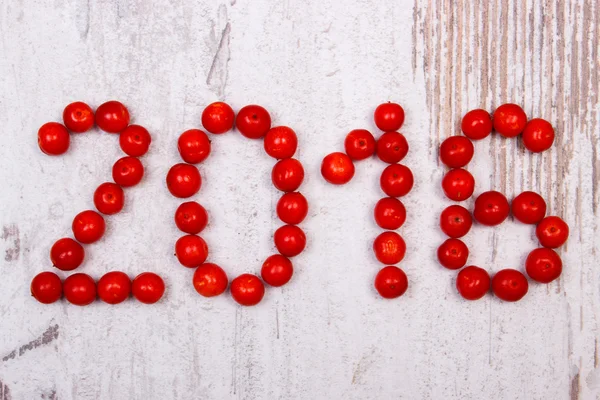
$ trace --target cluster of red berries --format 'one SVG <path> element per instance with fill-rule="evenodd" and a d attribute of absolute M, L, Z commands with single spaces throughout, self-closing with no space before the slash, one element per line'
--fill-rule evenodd
<path fill-rule="evenodd" d="M 96 189 L 93 199 L 97 211 L 87 210 L 80 213 L 73 220 L 72 229 L 75 240 L 70 238 L 61 238 L 51 248 L 50 257 L 54 266 L 63 271 L 72 271 L 81 265 L 86 254 L 81 243 L 88 244 L 98 241 L 105 233 L 105 220 L 101 214 L 110 215 L 120 212 L 124 204 L 124 187 L 134 186 L 140 182 L 144 173 L 143 165 L 138 158 L 147 152 L 151 142 L 151 136 L 143 126 L 130 124 L 129 112 L 123 104 L 117 101 L 109 101 L 99 106 L 94 114 L 90 106 L 82 102 L 71 103 L 64 109 L 63 116 L 64 125 L 56 122 L 45 123 L 38 131 L 38 146 L 47 155 L 59 155 L 67 152 L 70 142 L 70 132 L 79 134 L 90 130 L 95 123 L 102 130 L 109 133 L 119 134 L 120 147 L 127 156 L 120 159 L 113 165 L 112 172 L 113 182 L 105 182 Z M 132 285 L 126 274 L 114 270 L 103 276 L 98 283 L 98 288 L 91 276 L 81 273 L 77 273 L 66 278 L 63 285 L 59 277 L 51 272 L 43 272 L 34 278 L 31 285 L 32 295 L 39 301 L 46 304 L 56 302 L 63 294 L 68 301 L 77 305 L 87 305 L 96 299 L 96 292 L 106 303 L 115 304 L 125 300 L 132 291 Z M 158 275 L 151 273 L 142 273 L 133 282 L 133 295 L 144 303 L 154 303 L 160 299 L 164 291 L 164 283 Z"/>
<path fill-rule="evenodd" d="M 440 216 L 440 227 L 449 238 L 438 249 L 437 253 L 439 261 L 445 268 L 456 270 L 466 265 L 469 253 L 467 246 L 459 239 L 468 233 L 473 223 L 473 219 L 485 226 L 495 226 L 505 221 L 511 211 L 514 217 L 522 223 L 537 225 L 536 235 L 542 247 L 532 251 L 526 259 L 526 271 L 530 278 L 541 283 L 548 283 L 558 278 L 562 271 L 562 262 L 558 254 L 553 250 L 566 242 L 569 232 L 568 225 L 557 216 L 546 216 L 546 203 L 539 194 L 529 191 L 523 192 L 514 198 L 511 205 L 502 193 L 495 191 L 481 193 L 475 200 L 473 214 L 460 205 L 452 205 L 443 210 Z M 494 129 L 504 136 L 511 137 L 523 133 L 523 139 L 526 147 L 532 151 L 543 151 L 550 147 L 554 139 L 554 133 L 550 124 L 542 120 L 532 120 L 527 123 L 525 114 L 519 106 L 512 104 L 501 105 L 494 113 L 493 124 L 489 114 L 483 110 L 474 110 L 467 113 L 462 120 L 462 131 L 468 137 L 454 136 L 447 139 L 440 145 L 440 157 L 443 163 L 452 169 L 443 177 L 442 186 L 447 197 L 455 201 L 467 200 L 474 192 L 475 181 L 471 174 L 462 168 L 469 163 L 473 155 L 473 144 L 469 139 L 480 139 L 490 134 L 493 125 Z M 496 273 L 492 279 L 484 269 L 471 265 L 461 270 L 457 277 L 456 284 L 458 291 L 465 299 L 474 300 L 481 298 L 489 291 L 490 286 L 497 297 L 506 301 L 518 301 L 528 292 L 528 281 L 524 274 L 514 269 L 504 269 Z"/>
<path fill-rule="evenodd" d="M 354 175 L 355 169 L 353 161 L 363 160 L 376 154 L 381 161 L 390 164 L 383 171 L 380 177 L 380 187 L 388 197 L 380 199 L 375 206 L 374 215 L 376 223 L 386 231 L 382 233 L 374 240 L 373 247 L 377 259 L 387 266 L 381 269 L 376 276 L 374 286 L 383 298 L 395 298 L 404 294 L 408 287 L 407 275 L 399 268 L 389 264 L 397 264 L 404 258 L 406 249 L 405 240 L 395 231 L 405 223 L 406 213 L 404 205 L 398 198 L 408 194 L 413 187 L 414 179 L 411 170 L 400 162 L 407 155 L 409 148 L 406 138 L 399 131 L 404 121 L 404 110 L 400 105 L 389 102 L 378 106 L 374 113 L 375 125 L 384 132 L 377 141 L 368 130 L 362 129 L 352 130 L 345 138 L 345 153 L 335 151 L 324 158 L 321 167 L 321 173 L 326 181 L 333 184 L 344 184 L 350 181 Z"/>
<path fill-rule="evenodd" d="M 271 127 L 271 118 L 267 110 L 257 105 L 248 105 L 239 110 L 237 116 L 228 104 L 221 102 L 215 102 L 206 107 L 202 114 L 202 124 L 207 131 L 213 134 L 222 134 L 232 129 L 234 124 L 239 132 L 244 136 L 251 139 L 259 139 L 264 137 L 264 147 L 267 154 L 278 160 L 272 171 L 272 181 L 275 187 L 285 193 L 277 203 L 277 213 L 282 222 L 286 223 L 274 232 L 275 245 L 280 254 L 270 255 L 262 265 L 261 274 L 262 280 L 254 274 L 242 274 L 231 281 L 230 291 L 233 299 L 241 305 L 250 306 L 258 304 L 263 298 L 265 291 L 263 281 L 272 286 L 279 287 L 289 282 L 293 273 L 293 266 L 289 258 L 300 254 L 306 246 L 306 236 L 302 229 L 296 225 L 304 220 L 308 212 L 308 202 L 302 194 L 296 191 L 304 180 L 304 170 L 302 164 L 293 157 L 297 148 L 297 136 L 291 128 L 284 126 Z M 224 270 L 216 264 L 206 262 L 209 253 L 207 243 L 198 235 L 208 224 L 208 215 L 203 206 L 192 200 L 179 205 L 175 213 L 175 222 L 178 228 L 186 234 L 177 240 L 175 247 L 175 255 L 183 266 L 196 269 L 192 281 L 197 292 L 202 296 L 211 297 L 222 294 L 228 287 L 228 278 Z M 178 150 L 184 162 L 173 166 L 169 171 L 166 178 L 167 186 L 172 195 L 179 198 L 188 198 L 199 192 L 202 182 L 200 172 L 194 164 L 204 161 L 211 152 L 211 143 L 206 133 L 198 128 L 183 132 L 178 141 Z"/>
<path fill-rule="evenodd" d="M 555 135 L 551 124 L 543 119 L 533 119 L 528 122 L 526 115 L 522 108 L 515 104 L 503 104 L 495 110 L 492 117 L 487 111 L 480 109 L 469 111 L 462 119 L 461 128 L 465 136 L 452 136 L 443 141 L 440 147 L 440 157 L 442 162 L 452 169 L 445 174 L 442 183 L 443 190 L 447 197 L 455 201 L 461 201 L 467 199 L 473 194 L 475 183 L 472 173 L 462 168 L 470 162 L 474 154 L 474 148 L 472 140 L 479 140 L 488 136 L 494 130 L 504 137 L 515 137 L 522 134 L 523 145 L 532 152 L 540 152 L 548 149 L 552 146 Z"/>

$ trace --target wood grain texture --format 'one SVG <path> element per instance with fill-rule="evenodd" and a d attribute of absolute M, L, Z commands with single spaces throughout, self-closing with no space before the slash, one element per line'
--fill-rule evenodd
<path fill-rule="evenodd" d="M 594 399 L 600 397 L 599 314 L 600 101 L 599 96 L 600 5 L 595 1 L 507 0 L 428 0 L 324 2 L 309 1 L 19 0 L 0 2 L 0 207 L 0 400 L 33 399 L 482 399 Z M 171 217 L 179 202 L 168 194 L 163 180 L 170 165 L 179 161 L 175 140 L 182 131 L 198 126 L 203 106 L 222 98 L 236 109 L 254 102 L 270 109 L 274 123 L 292 126 L 299 136 L 298 157 L 305 165 L 306 179 L 302 189 L 311 206 L 303 226 L 308 236 L 307 250 L 294 260 L 295 278 L 283 289 L 270 289 L 260 307 L 240 308 L 227 296 L 206 300 L 196 294 L 190 282 L 192 273 L 173 259 L 173 244 L 179 235 Z M 565 267 L 562 277 L 551 285 L 532 285 L 526 298 L 518 304 L 504 304 L 491 296 L 468 304 L 455 293 L 453 273 L 438 266 L 434 251 L 444 238 L 437 225 L 438 214 L 447 204 L 439 184 L 444 172 L 437 155 L 440 141 L 459 132 L 460 118 L 467 110 L 479 107 L 491 110 L 505 102 L 522 103 L 528 116 L 549 119 L 556 127 L 557 143 L 542 155 L 529 154 L 517 140 L 506 140 L 494 135 L 476 144 L 476 156 L 470 168 L 477 181 L 476 193 L 490 189 L 502 190 L 510 197 L 523 190 L 537 190 L 548 200 L 550 213 L 564 217 L 571 225 L 571 238 L 561 252 Z M 48 250 L 56 239 L 70 234 L 70 222 L 77 212 L 94 206 L 91 199 L 97 185 L 110 178 L 110 166 L 121 154 L 113 136 L 97 132 L 72 137 L 71 151 L 57 159 L 42 155 L 34 138 L 41 123 L 60 119 L 62 106 L 79 99 L 96 106 L 113 97 L 128 104 L 134 121 L 149 128 L 154 143 L 143 161 L 147 172 L 141 185 L 127 190 L 124 212 L 109 218 L 105 238 L 88 248 L 83 271 L 97 278 L 108 270 L 121 269 L 132 276 L 143 271 L 156 271 L 166 279 L 167 291 L 164 301 L 149 307 L 130 301 L 115 307 L 98 302 L 84 309 L 61 303 L 44 307 L 28 297 L 31 276 L 49 267 Z M 223 266 L 231 276 L 260 270 L 261 261 L 273 252 L 272 233 L 279 226 L 273 210 L 280 195 L 270 184 L 270 161 L 260 145 L 233 132 L 213 138 L 211 158 L 200 167 L 204 182 L 197 199 L 209 210 L 210 224 L 203 235 L 210 247 L 211 260 Z M 381 195 L 377 179 L 384 165 L 375 160 L 358 163 L 356 177 L 345 187 L 331 187 L 320 178 L 319 164 L 325 154 L 342 149 L 343 136 L 354 127 L 377 131 L 371 119 L 374 106 L 389 99 L 400 102 L 406 110 L 405 133 L 412 149 L 406 159 L 416 178 L 414 190 L 403 199 L 409 218 L 400 231 L 408 245 L 407 255 L 401 264 L 411 280 L 407 294 L 394 302 L 379 299 L 371 285 L 379 266 L 371 250 L 372 239 L 381 231 L 372 219 L 372 207 Z M 505 267 L 522 268 L 527 253 L 536 245 L 532 229 L 510 221 L 494 230 L 475 227 L 466 240 L 472 250 L 470 262 L 493 272 Z"/>

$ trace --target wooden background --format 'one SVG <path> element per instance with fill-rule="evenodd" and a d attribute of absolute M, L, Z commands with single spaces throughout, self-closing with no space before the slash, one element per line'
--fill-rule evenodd
<path fill-rule="evenodd" d="M 0 399 L 368 399 L 579 399 L 600 399 L 598 327 L 600 285 L 598 248 L 600 100 L 599 95 L 600 4 L 595 1 L 502 0 L 450 1 L 228 1 L 9 0 L 0 2 L 0 206 Z M 190 283 L 192 272 L 178 265 L 171 250 L 178 234 L 171 217 L 178 202 L 168 194 L 163 180 L 170 165 L 178 161 L 175 140 L 183 130 L 198 126 L 202 107 L 221 98 L 237 109 L 250 102 L 269 108 L 275 123 L 294 127 L 300 138 L 299 156 L 308 174 L 302 189 L 312 208 L 304 225 L 309 241 L 307 250 L 295 260 L 294 280 L 283 289 L 270 289 L 259 307 L 239 308 L 228 295 L 209 300 L 197 296 Z M 557 139 L 552 149 L 540 155 L 529 154 L 518 141 L 492 136 L 476 144 L 476 156 L 469 168 L 476 178 L 476 194 L 494 188 L 512 197 L 523 190 L 537 190 L 548 200 L 550 213 L 563 217 L 571 226 L 571 239 L 560 252 L 565 266 L 561 279 L 549 285 L 531 285 L 529 295 L 519 303 L 509 305 L 489 296 L 478 302 L 464 302 L 454 290 L 454 273 L 439 267 L 434 251 L 444 239 L 436 224 L 439 213 L 448 203 L 438 186 L 444 171 L 436 153 L 441 139 L 459 132 L 460 117 L 471 108 L 492 109 L 505 102 L 521 103 L 529 116 L 547 118 L 556 127 Z M 65 104 L 81 99 L 95 106 L 113 97 L 127 103 L 134 121 L 149 128 L 154 142 L 144 161 L 147 176 L 139 186 L 127 190 L 125 211 L 108 219 L 108 232 L 99 243 L 88 247 L 83 271 L 96 277 L 116 268 L 133 275 L 148 270 L 160 272 L 168 286 L 163 302 L 147 307 L 132 301 L 113 307 L 98 302 L 84 309 L 61 303 L 44 307 L 28 297 L 30 277 L 50 266 L 47 254 L 55 239 L 69 234 L 73 215 L 92 206 L 93 189 L 110 177 L 110 166 L 121 155 L 114 137 L 98 132 L 73 137 L 70 153 L 55 159 L 42 155 L 36 145 L 36 131 L 43 122 L 59 119 Z M 413 192 L 404 199 L 409 217 L 401 232 L 409 248 L 402 266 L 411 280 L 407 295 L 391 302 L 378 298 L 371 283 L 379 267 L 369 247 L 379 231 L 372 219 L 372 207 L 381 195 L 377 181 L 384 164 L 376 160 L 361 162 L 351 183 L 343 187 L 328 186 L 318 174 L 323 155 L 341 148 L 347 130 L 362 127 L 376 131 L 372 121 L 373 107 L 386 100 L 401 102 L 408 114 L 403 130 L 412 148 L 406 160 L 417 178 Z M 213 139 L 213 154 L 201 168 L 204 184 L 196 199 L 209 209 L 211 224 L 204 235 L 214 260 L 231 275 L 258 271 L 263 259 L 273 251 L 271 234 L 278 226 L 273 209 L 280 195 L 269 185 L 271 163 L 259 142 L 250 142 L 234 132 Z M 472 251 L 470 262 L 493 272 L 505 267 L 522 268 L 527 253 L 537 245 L 531 228 L 510 221 L 494 230 L 476 226 L 466 239 Z"/>

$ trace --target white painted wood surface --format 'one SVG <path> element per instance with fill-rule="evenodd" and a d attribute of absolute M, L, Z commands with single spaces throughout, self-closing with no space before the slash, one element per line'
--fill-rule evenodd
<path fill-rule="evenodd" d="M 600 293 L 599 260 L 599 35 L 600 5 L 595 1 L 506 0 L 354 1 L 230 1 L 2 0 L 0 4 L 0 234 L 0 399 L 429 399 L 595 399 L 600 395 L 598 341 Z M 175 138 L 185 129 L 198 126 L 202 107 L 219 98 L 238 108 L 252 102 L 269 108 L 275 123 L 293 126 L 300 138 L 299 156 L 308 174 L 302 189 L 312 207 L 304 226 L 309 239 L 307 251 L 295 259 L 296 275 L 286 288 L 270 290 L 258 308 L 239 308 L 228 295 L 207 301 L 196 294 L 190 282 L 192 272 L 177 264 L 172 249 L 178 234 L 171 217 L 178 203 L 167 191 L 163 180 L 170 165 L 178 161 Z M 442 269 L 435 259 L 435 250 L 444 237 L 436 226 L 439 213 L 448 203 L 438 186 L 444 170 L 437 160 L 438 141 L 457 132 L 460 116 L 470 108 L 492 108 L 507 101 L 523 104 L 528 115 L 552 120 L 559 135 L 551 152 L 531 156 L 515 141 L 493 137 L 478 143 L 472 169 L 477 181 L 477 193 L 494 187 L 511 197 L 523 189 L 539 190 L 550 203 L 550 211 L 565 218 L 572 228 L 568 246 L 561 250 L 565 266 L 563 277 L 551 285 L 532 285 L 525 300 L 509 305 L 491 297 L 468 304 L 454 292 L 454 273 Z M 134 121 L 149 128 L 154 144 L 143 161 L 148 171 L 141 185 L 127 190 L 125 211 L 109 219 L 105 239 L 88 248 L 87 260 L 81 270 L 97 278 L 107 271 L 119 268 L 133 275 L 149 269 L 164 276 L 168 291 L 162 303 L 148 307 L 132 301 L 113 307 L 100 302 L 81 309 L 62 302 L 48 307 L 38 304 L 27 295 L 31 277 L 50 266 L 48 251 L 54 240 L 68 234 L 73 215 L 92 206 L 92 194 L 97 185 L 110 178 L 110 166 L 120 155 L 116 137 L 96 131 L 73 138 L 70 153 L 58 158 L 45 157 L 36 146 L 36 131 L 43 122 L 59 119 L 65 104 L 80 99 L 95 106 L 113 97 L 127 103 Z M 373 276 L 380 267 L 371 252 L 371 240 L 380 232 L 372 219 L 372 207 L 381 194 L 377 181 L 384 164 L 375 160 L 359 163 L 354 181 L 344 187 L 327 186 L 319 175 L 320 160 L 326 153 L 341 149 L 345 133 L 353 128 L 375 129 L 371 117 L 374 106 L 386 100 L 400 101 L 407 113 L 404 131 L 412 148 L 406 161 L 416 175 L 416 187 L 404 200 L 410 216 L 401 231 L 409 250 L 401 265 L 410 277 L 410 288 L 403 298 L 385 302 L 372 289 Z M 224 266 L 230 275 L 258 271 L 263 259 L 273 251 L 271 234 L 278 225 L 273 208 L 279 195 L 269 182 L 272 163 L 260 145 L 233 132 L 213 139 L 213 154 L 201 168 L 205 184 L 196 199 L 209 209 L 211 221 L 205 235 L 214 261 Z M 467 238 L 473 254 L 470 261 L 492 272 L 505 267 L 521 268 L 528 251 L 536 245 L 532 229 L 510 221 L 496 230 L 477 228 Z"/>

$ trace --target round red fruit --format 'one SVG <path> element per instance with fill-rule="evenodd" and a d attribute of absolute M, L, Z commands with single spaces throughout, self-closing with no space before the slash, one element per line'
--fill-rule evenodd
<path fill-rule="evenodd" d="M 525 126 L 522 137 L 523 143 L 526 148 L 532 152 L 541 152 L 549 149 L 553 144 L 555 136 L 554 130 L 551 124 L 543 119 L 537 118 L 529 121 Z"/>
<path fill-rule="evenodd" d="M 456 201 L 462 201 L 468 199 L 474 192 L 475 181 L 472 175 L 465 169 L 460 168 L 458 169 L 452 169 L 446 173 L 442 181 L 442 187 L 445 194 L 449 199 Z"/>
<path fill-rule="evenodd" d="M 34 277 L 31 283 L 30 290 L 33 297 L 42 304 L 50 304 L 55 302 L 61 298 L 62 294 L 62 283 L 59 277 L 54 272 L 42 272 Z"/>
<path fill-rule="evenodd" d="M 117 160 L 113 166 L 112 175 L 114 182 L 123 187 L 129 187 L 137 185 L 143 177 L 144 173 L 144 168 L 139 158 L 127 156 Z"/>
<path fill-rule="evenodd" d="M 490 285 L 490 276 L 485 270 L 476 266 L 468 266 L 460 271 L 457 276 L 456 283 L 457 290 L 461 296 L 467 300 L 477 300 L 481 298 L 489 291 Z"/>
<path fill-rule="evenodd" d="M 475 201 L 473 216 L 481 224 L 489 226 L 495 226 L 500 224 L 508 217 L 510 209 L 508 201 L 502 193 L 495 191 L 488 191 L 479 195 Z"/>
<path fill-rule="evenodd" d="M 411 170 L 403 164 L 392 164 L 385 168 L 380 177 L 380 186 L 385 194 L 391 197 L 401 197 L 410 192 L 414 184 L 414 178 Z"/>
<path fill-rule="evenodd" d="M 56 268 L 65 271 L 70 271 L 75 269 L 81 265 L 85 256 L 85 252 L 83 247 L 81 244 L 70 238 L 63 238 L 55 242 L 51 249 L 50 254 L 51 261 Z"/>
<path fill-rule="evenodd" d="M 105 222 L 103 217 L 95 211 L 91 210 L 87 210 L 78 214 L 74 219 L 72 225 L 72 230 L 76 240 L 82 243 L 87 244 L 93 243 L 99 240 L 103 235 L 105 231 Z"/>
<path fill-rule="evenodd" d="M 93 279 L 89 275 L 81 273 L 76 273 L 66 278 L 63 284 L 63 290 L 65 298 L 72 304 L 80 306 L 90 305 L 96 298 L 96 284 Z"/>
<path fill-rule="evenodd" d="M 332 184 L 341 185 L 350 181 L 354 175 L 355 171 L 355 168 L 351 158 L 346 154 L 339 152 L 335 152 L 326 156 L 323 160 L 321 166 L 321 173 L 325 180 Z"/>
<path fill-rule="evenodd" d="M 398 130 L 403 124 L 405 118 L 405 114 L 403 109 L 400 105 L 395 103 L 388 102 L 380 105 L 375 109 L 374 116 L 374 120 L 377 127 L 381 130 L 385 132 L 394 131 Z"/>
<path fill-rule="evenodd" d="M 382 134 L 377 141 L 376 150 L 377 156 L 384 162 L 391 164 L 399 162 L 407 155 L 409 148 L 406 138 L 401 133 L 395 132 L 387 132 Z"/>
<path fill-rule="evenodd" d="M 467 209 L 459 205 L 451 205 L 444 209 L 440 215 L 440 226 L 442 231 L 451 238 L 459 238 L 465 236 L 469 231 L 472 225 L 472 219 L 471 215 Z"/>
<path fill-rule="evenodd" d="M 230 291 L 234 300 L 241 305 L 246 306 L 253 306 L 259 303 L 262 299 L 264 297 L 265 289 L 263 282 L 255 275 L 251 274 L 242 274 L 234 279 L 231 283 Z"/>
<path fill-rule="evenodd" d="M 397 264 L 405 257 L 406 245 L 402 237 L 398 233 L 390 231 L 386 231 L 377 236 L 373 244 L 373 249 L 377 259 L 384 264 Z"/>
<path fill-rule="evenodd" d="M 248 105 L 239 110 L 235 122 L 237 128 L 243 136 L 253 139 L 258 139 L 264 136 L 271 127 L 271 118 L 267 110 L 260 106 L 256 105 Z"/>
<path fill-rule="evenodd" d="M 521 222 L 527 224 L 537 224 L 545 217 L 547 207 L 544 200 L 539 194 L 529 191 L 521 193 L 513 199 L 511 206 L 512 212 L 515 218 Z"/>
<path fill-rule="evenodd" d="M 120 186 L 114 183 L 106 182 L 99 186 L 94 193 L 94 203 L 98 211 L 103 214 L 110 215 L 115 214 L 121 211 L 124 205 L 124 191 Z"/>
<path fill-rule="evenodd" d="M 228 285 L 228 279 L 226 274 L 222 268 L 215 264 L 211 263 L 204 263 L 195 270 L 192 281 L 195 289 L 198 293 L 204 297 L 213 297 L 222 294 L 226 289 Z"/>
<path fill-rule="evenodd" d="M 182 231 L 189 234 L 198 234 L 205 228 L 208 222 L 208 215 L 204 207 L 193 201 L 180 204 L 175 213 L 175 222 L 178 228 Z"/>
<path fill-rule="evenodd" d="M 191 268 L 197 267 L 205 262 L 208 256 L 208 247 L 205 241 L 201 237 L 194 235 L 185 235 L 178 239 L 175 246 L 175 254 L 181 264 L 186 267 Z"/>
<path fill-rule="evenodd" d="M 554 216 L 549 216 L 542 219 L 536 228 L 536 235 L 541 245 L 550 248 L 556 248 L 561 246 L 567 241 L 569 234 L 569 227 L 561 218 Z"/>
<path fill-rule="evenodd" d="M 476 109 L 468 112 L 463 118 L 461 124 L 461 128 L 464 135 L 473 140 L 479 140 L 488 136 L 492 130 L 492 120 L 489 113 L 482 109 Z"/>
<path fill-rule="evenodd" d="M 375 139 L 371 133 L 364 129 L 356 129 L 349 132 L 345 139 L 344 145 L 346 154 L 351 158 L 355 160 L 362 160 L 372 156 L 375 152 L 376 143 Z"/>
<path fill-rule="evenodd" d="M 376 205 L 374 211 L 375 222 L 382 228 L 388 230 L 395 230 L 401 227 L 404 223 L 406 219 L 406 210 L 402 202 L 396 198 L 392 197 L 387 197 L 379 200 Z"/>
<path fill-rule="evenodd" d="M 374 284 L 375 288 L 382 297 L 388 299 L 396 298 L 402 296 L 406 291 L 408 287 L 408 280 L 406 275 L 402 269 L 394 266 L 386 266 L 380 270 L 376 276 Z"/>
<path fill-rule="evenodd" d="M 97 287 L 98 295 L 101 300 L 109 304 L 117 304 L 126 300 L 129 296 L 131 292 L 131 280 L 125 273 L 118 271 L 111 271 L 102 276 L 98 282 Z"/>
<path fill-rule="evenodd" d="M 93 127 L 94 123 L 94 113 L 90 106 L 82 102 L 75 102 L 66 106 L 63 112 L 63 121 L 68 130 L 75 133 L 82 133 L 87 131 Z"/>
<path fill-rule="evenodd" d="M 108 101 L 98 107 L 95 114 L 95 121 L 99 128 L 108 133 L 118 133 L 124 130 L 129 124 L 130 118 L 128 110 L 123 104 L 117 101 Z"/>
<path fill-rule="evenodd" d="M 283 195 L 278 202 L 277 207 L 277 214 L 281 221 L 287 224 L 295 225 L 301 223 L 307 215 L 308 211 L 308 203 L 305 197 L 301 193 L 295 192 L 290 192 Z"/>
<path fill-rule="evenodd" d="M 276 159 L 284 159 L 292 157 L 296 152 L 298 140 L 294 131 L 290 128 L 286 126 L 278 126 L 270 129 L 266 134 L 264 141 L 264 149 L 268 155 Z"/>
<path fill-rule="evenodd" d="M 209 155 L 211 151 L 211 143 L 206 133 L 198 129 L 190 129 L 181 134 L 178 140 L 178 150 L 182 158 L 186 163 L 195 164 L 204 161 Z"/>
<path fill-rule="evenodd" d="M 440 147 L 440 157 L 442 162 L 450 168 L 460 168 L 466 166 L 471 160 L 474 154 L 474 147 L 471 140 L 463 136 L 452 136 L 443 141 Z"/>
<path fill-rule="evenodd" d="M 452 270 L 456 270 L 461 268 L 466 265 L 469 253 L 468 247 L 460 239 L 450 238 L 440 245 L 437 251 L 437 256 L 441 265 L 446 268 Z"/>
<path fill-rule="evenodd" d="M 64 153 L 68 150 L 70 142 L 70 137 L 68 132 L 64 125 L 54 122 L 48 122 L 40 127 L 38 134 L 38 144 L 42 152 L 48 155 L 59 155 Z"/>
<path fill-rule="evenodd" d="M 286 192 L 292 192 L 298 189 L 304 178 L 304 170 L 302 164 L 297 160 L 293 158 L 289 158 L 278 161 L 272 169 L 272 182 L 277 189 Z"/>
<path fill-rule="evenodd" d="M 547 248 L 539 248 L 532 251 L 528 256 L 526 260 L 526 271 L 530 278 L 541 283 L 549 283 L 556 279 L 561 275 L 562 269 L 562 261 L 559 255 L 554 250 Z"/>
<path fill-rule="evenodd" d="M 493 118 L 493 127 L 499 134 L 505 137 L 515 137 L 522 133 L 527 123 L 527 116 L 521 107 L 515 104 L 508 103 L 510 104 L 504 104 L 500 106 L 494 111 Z"/>
<path fill-rule="evenodd" d="M 137 276 L 132 283 L 132 294 L 137 300 L 145 304 L 153 304 L 159 301 L 163 295 L 165 290 L 165 283 L 159 275 L 149 272 L 144 272 Z"/>
<path fill-rule="evenodd" d="M 203 112 L 201 119 L 203 127 L 209 132 L 213 134 L 222 134 L 232 129 L 235 119 L 235 115 L 233 109 L 227 104 L 223 102 L 214 102 L 206 107 Z"/>
<path fill-rule="evenodd" d="M 293 257 L 301 253 L 304 249 L 306 245 L 306 236 L 302 229 L 294 225 L 284 225 L 277 229 L 274 234 L 274 242 L 277 249 L 281 254 L 287 257 Z"/>
<path fill-rule="evenodd" d="M 289 282 L 293 274 L 293 266 L 291 261 L 287 257 L 277 254 L 267 258 L 263 264 L 261 270 L 261 276 L 264 281 L 271 286 L 276 287 L 282 286 Z"/>
<path fill-rule="evenodd" d="M 528 293 L 528 282 L 525 276 L 519 271 L 512 269 L 504 269 L 497 272 L 492 279 L 492 289 L 497 298 L 510 302 L 514 302 L 523 298 Z"/>
<path fill-rule="evenodd" d="M 169 171 L 166 178 L 167 186 L 172 195 L 179 198 L 187 198 L 192 196 L 197 193 L 200 189 L 202 181 L 199 170 L 193 165 L 181 163 L 173 166 Z"/>
<path fill-rule="evenodd" d="M 128 155 L 134 157 L 140 157 L 147 153 L 148 150 L 151 143 L 151 137 L 147 129 L 139 125 L 132 124 L 126 127 L 119 135 L 119 143 L 122 150 L 124 152 Z"/>

